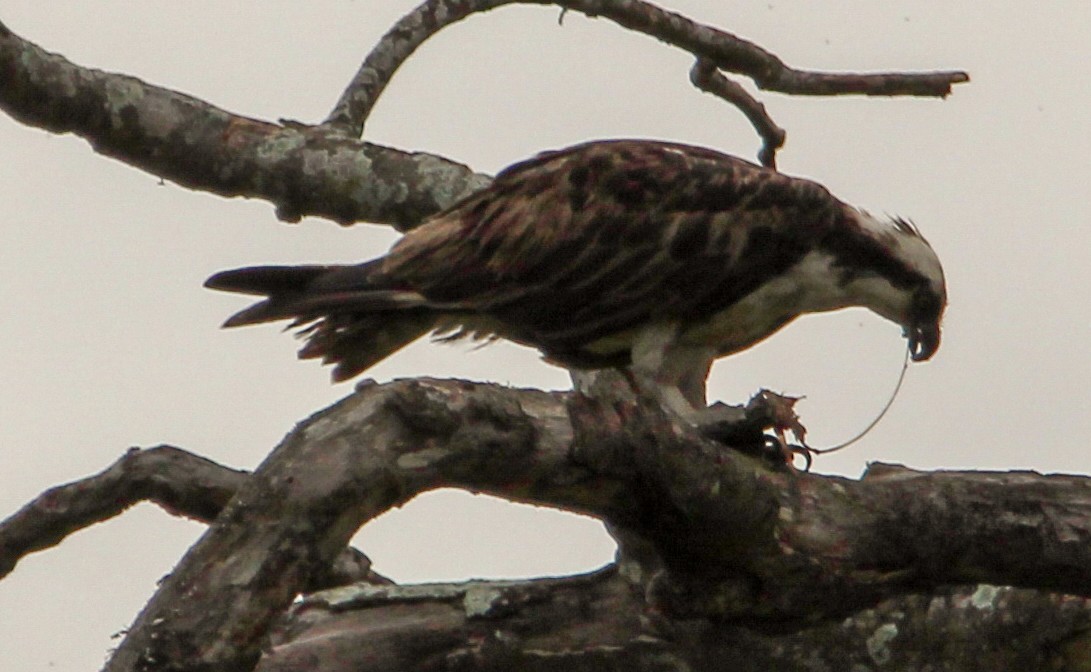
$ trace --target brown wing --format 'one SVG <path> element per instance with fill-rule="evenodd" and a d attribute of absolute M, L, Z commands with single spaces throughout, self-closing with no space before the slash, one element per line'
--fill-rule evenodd
<path fill-rule="evenodd" d="M 555 360 L 577 362 L 587 358 L 583 345 L 661 317 L 697 319 L 729 306 L 797 261 L 845 208 L 821 186 L 706 149 L 651 141 L 613 141 L 592 143 L 542 155 L 503 171 L 491 186 L 406 235 L 383 261 L 383 273 L 425 296 L 434 306 L 499 318 L 509 330 L 502 335 L 540 347 Z"/>

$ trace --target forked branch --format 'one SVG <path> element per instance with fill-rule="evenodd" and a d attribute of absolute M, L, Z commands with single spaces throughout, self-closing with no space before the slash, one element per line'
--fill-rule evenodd
<path fill-rule="evenodd" d="M 767 167 L 776 168 L 775 154 L 786 140 L 786 131 L 775 123 L 762 103 L 749 94 L 741 85 L 724 76 L 713 63 L 699 58 L 690 71 L 691 82 L 701 90 L 717 96 L 739 108 L 752 124 L 763 141 L 758 157 L 761 164 Z"/>
<path fill-rule="evenodd" d="M 5 577 L 26 554 L 56 545 L 71 533 L 118 515 L 128 508 L 143 501 L 152 501 L 170 512 L 207 523 L 213 519 L 246 479 L 246 472 L 231 469 L 171 446 L 159 446 L 148 450 L 131 449 L 119 460 L 99 474 L 76 482 L 51 488 L 0 524 L 0 578 Z"/>
<path fill-rule="evenodd" d="M 148 449 L 132 448 L 113 464 L 98 474 L 50 489 L 0 523 L 0 580 L 10 573 L 19 561 L 27 555 L 56 545 L 75 532 L 116 516 L 138 503 L 153 502 L 169 513 L 210 524 L 247 480 L 250 472 L 232 469 L 173 446 L 161 445 Z M 348 547 L 312 579 L 308 591 L 358 581 L 383 583 L 388 580 L 370 571 L 370 560 L 357 550 Z"/>
<path fill-rule="evenodd" d="M 97 151 L 183 186 L 227 196 L 258 198 L 273 202 L 279 219 L 292 222 L 311 214 L 346 224 L 362 221 L 391 224 L 404 230 L 487 184 L 490 179 L 452 161 L 431 154 L 406 152 L 359 141 L 365 120 L 397 68 L 432 34 L 469 15 L 516 2 L 563 7 L 592 17 L 601 16 L 694 54 L 700 60 L 693 82 L 741 108 L 764 139 L 761 161 L 770 166 L 784 135 L 754 98 L 720 74 L 720 70 L 748 77 L 760 88 L 798 95 L 838 95 L 842 94 L 944 96 L 967 75 L 961 72 L 851 74 L 818 73 L 791 68 L 765 49 L 724 31 L 707 26 L 639 0 L 429 0 L 398 22 L 371 52 L 323 125 L 313 126 L 257 120 L 223 110 L 207 102 L 124 75 L 80 67 L 23 39 L 0 23 L 0 108 L 23 123 L 58 133 L 74 133 L 88 140 Z"/>
<path fill-rule="evenodd" d="M 625 28 L 640 32 L 693 54 L 699 60 L 691 80 L 701 89 L 715 94 L 742 110 L 765 141 L 760 156 L 763 165 L 774 166 L 774 153 L 783 143 L 784 132 L 773 123 L 760 104 L 735 83 L 724 78 L 719 69 L 749 78 L 761 89 L 796 95 L 833 95 L 916 96 L 947 97 L 953 85 L 970 80 L 966 73 L 959 71 L 912 73 L 825 73 L 791 68 L 774 54 L 753 43 L 725 31 L 701 24 L 642 0 L 427 0 L 396 23 L 370 52 L 324 123 L 345 129 L 346 133 L 358 136 L 376 102 L 398 68 L 433 34 L 473 14 L 512 4 L 554 5 L 593 17 L 605 17 Z"/>

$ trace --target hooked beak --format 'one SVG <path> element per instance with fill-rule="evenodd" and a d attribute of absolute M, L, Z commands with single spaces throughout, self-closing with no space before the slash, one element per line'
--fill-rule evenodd
<path fill-rule="evenodd" d="M 907 329 L 908 345 L 910 357 L 914 362 L 929 360 L 938 349 L 941 340 L 940 329 L 938 322 L 921 325 L 917 325 Z"/>

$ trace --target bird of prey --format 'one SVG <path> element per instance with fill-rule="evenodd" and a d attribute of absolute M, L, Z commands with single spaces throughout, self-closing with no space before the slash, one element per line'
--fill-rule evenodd
<path fill-rule="evenodd" d="M 450 338 L 507 339 L 539 349 L 547 361 L 575 370 L 622 367 L 661 390 L 666 403 L 679 411 L 704 407 L 705 379 L 713 361 L 757 344 L 802 314 L 862 306 L 903 327 L 913 361 L 927 360 L 938 348 L 946 295 L 944 276 L 936 254 L 914 226 L 902 219 L 881 219 L 841 202 L 820 185 L 705 148 L 647 140 L 595 141 L 539 155 L 503 170 L 491 185 L 433 216 L 401 238 L 385 256 L 356 265 L 263 266 L 219 272 L 207 281 L 206 287 L 268 297 L 226 320 L 225 327 L 290 319 L 306 342 L 298 355 L 334 364 L 333 379 L 348 380 L 426 333 Z"/>

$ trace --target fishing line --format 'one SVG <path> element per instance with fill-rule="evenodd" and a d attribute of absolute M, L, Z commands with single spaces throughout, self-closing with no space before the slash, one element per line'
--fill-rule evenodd
<path fill-rule="evenodd" d="M 817 449 L 809 446 L 804 442 L 800 442 L 809 454 L 816 455 L 827 454 L 841 450 L 857 442 L 869 433 L 883 418 L 892 406 L 900 390 L 905 378 L 910 358 L 909 350 L 907 348 L 899 377 L 890 397 L 880 412 L 863 430 L 854 437 L 840 444 L 829 448 Z"/>

